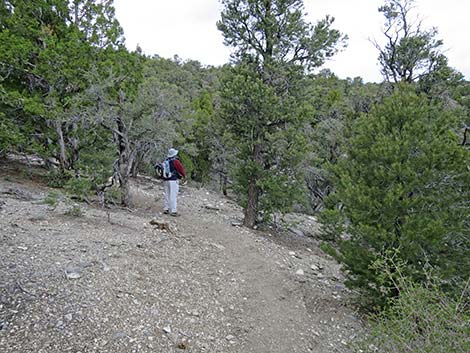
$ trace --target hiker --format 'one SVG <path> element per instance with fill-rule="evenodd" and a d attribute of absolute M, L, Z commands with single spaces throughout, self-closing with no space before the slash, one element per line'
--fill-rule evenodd
<path fill-rule="evenodd" d="M 185 177 L 186 173 L 183 166 L 177 157 L 178 152 L 179 151 L 173 148 L 169 148 L 167 157 L 163 163 L 164 167 L 163 175 L 164 185 L 164 214 L 169 214 L 169 212 L 171 216 L 177 216 L 177 198 L 179 187 L 179 182 L 178 180 Z"/>

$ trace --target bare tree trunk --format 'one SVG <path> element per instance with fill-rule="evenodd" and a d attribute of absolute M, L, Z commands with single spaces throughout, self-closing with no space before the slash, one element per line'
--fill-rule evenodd
<path fill-rule="evenodd" d="M 136 157 L 131 165 L 131 170 L 130 174 L 133 178 L 137 177 L 138 173 L 138 171 L 139 161 L 137 157 Z"/>
<path fill-rule="evenodd" d="M 62 171 L 68 169 L 69 165 L 67 160 L 65 143 L 63 133 L 62 127 L 62 123 L 60 121 L 56 120 L 55 119 L 54 123 L 57 135 L 57 139 L 59 146 L 59 159 L 60 167 Z"/>
<path fill-rule="evenodd" d="M 130 207 L 131 205 L 130 183 L 129 182 L 131 165 L 130 167 L 131 158 L 131 154 L 130 145 L 128 137 L 128 133 L 127 128 L 121 116 L 116 117 L 117 130 L 115 133 L 115 139 L 117 143 L 118 147 L 119 155 L 117 167 L 117 174 L 119 182 L 121 194 L 121 204 L 126 207 Z"/>
<path fill-rule="evenodd" d="M 139 169 L 139 167 L 144 159 L 145 153 L 146 152 L 138 151 L 137 148 L 136 148 L 133 154 L 134 158 L 132 158 L 131 168 L 130 173 L 133 178 L 137 177 Z"/>
<path fill-rule="evenodd" d="M 257 175 L 251 175 L 249 178 L 247 201 L 247 205 L 244 212 L 244 219 L 243 224 L 248 227 L 253 228 L 256 224 L 258 213 L 259 190 L 257 184 L 258 179 Z M 253 153 L 252 158 L 256 163 L 260 163 L 261 147 L 259 144 L 256 144 L 253 149 Z"/>
<path fill-rule="evenodd" d="M 128 176 L 119 175 L 121 176 L 119 176 L 121 195 L 121 202 L 122 206 L 126 207 L 130 207 L 131 205 L 132 198 L 131 197 L 130 189 L 130 185 Z"/>
<path fill-rule="evenodd" d="M 76 122 L 73 122 L 71 128 L 72 131 L 74 136 L 69 136 L 68 139 L 71 149 L 70 168 L 74 169 L 75 162 L 76 163 L 79 159 L 79 139 L 77 136 L 77 132 L 78 128 Z"/>

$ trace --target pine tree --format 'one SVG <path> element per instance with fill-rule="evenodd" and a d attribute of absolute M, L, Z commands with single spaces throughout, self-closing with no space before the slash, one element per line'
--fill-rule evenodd
<path fill-rule="evenodd" d="M 224 36 L 225 44 L 234 48 L 233 59 L 235 67 L 228 70 L 222 84 L 222 118 L 227 122 L 227 127 L 237 142 L 238 158 L 240 162 L 235 174 L 238 189 L 244 197 L 245 210 L 244 221 L 245 226 L 253 227 L 256 223 L 261 210 L 268 214 L 274 211 L 285 211 L 289 209 L 298 193 L 296 180 L 301 174 L 297 167 L 300 157 L 304 152 L 305 139 L 298 132 L 306 117 L 303 111 L 302 88 L 305 71 L 321 65 L 325 60 L 333 55 L 344 41 L 344 37 L 336 30 L 330 29 L 333 18 L 327 17 L 314 26 L 304 22 L 303 2 L 299 0 L 223 0 L 222 20 L 217 23 Z"/>
<path fill-rule="evenodd" d="M 349 147 L 332 170 L 336 176 L 336 191 L 330 198 L 330 208 L 324 215 L 324 219 L 335 220 L 333 230 L 344 232 L 338 237 L 339 251 L 338 258 L 343 262 L 349 277 L 349 284 L 369 294 L 369 298 L 380 301 L 388 293 L 382 286 L 380 275 L 370 266 L 390 250 L 397 251 L 406 265 L 404 274 L 417 281 L 424 281 L 427 266 L 442 280 L 443 286 L 451 288 L 465 281 L 470 274 L 470 210 L 468 206 L 470 187 L 470 176 L 467 169 L 470 161 L 470 153 L 461 147 L 453 130 L 459 123 L 458 116 L 424 97 L 416 95 L 411 88 L 400 86 L 399 90 L 359 119 L 353 129 Z"/>

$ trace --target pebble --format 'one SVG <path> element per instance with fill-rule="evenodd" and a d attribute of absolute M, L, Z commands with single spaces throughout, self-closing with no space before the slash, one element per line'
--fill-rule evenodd
<path fill-rule="evenodd" d="M 304 274 L 304 273 L 303 269 L 300 269 L 296 271 L 296 275 L 298 275 L 303 276 Z"/>
<path fill-rule="evenodd" d="M 80 270 L 77 268 L 66 268 L 65 270 L 65 274 L 68 279 L 77 279 L 81 277 Z"/>
<path fill-rule="evenodd" d="M 165 326 L 164 328 L 163 326 L 163 331 L 168 334 L 169 334 L 173 331 L 171 331 L 171 327 L 169 326 Z"/>

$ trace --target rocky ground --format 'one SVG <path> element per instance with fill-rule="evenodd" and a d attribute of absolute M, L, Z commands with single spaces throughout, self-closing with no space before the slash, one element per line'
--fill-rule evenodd
<path fill-rule="evenodd" d="M 28 177 L 27 173 L 14 173 L 8 165 L 0 167 L 0 352 L 82 352 L 195 352 L 286 353 L 303 352 L 353 352 L 349 344 L 362 330 L 361 321 L 350 302 L 351 294 L 344 286 L 338 264 L 322 253 L 315 238 L 304 236 L 309 231 L 314 237 L 317 226 L 313 217 L 290 215 L 290 230 L 283 234 L 266 231 L 256 231 L 237 226 L 242 216 L 241 210 L 234 202 L 206 190 L 182 186 L 179 201 L 180 217 L 174 218 L 161 214 L 162 183 L 141 178 L 133 183 L 134 208 L 130 210 L 116 208 L 104 209 L 92 204 L 81 203 L 74 206 L 67 197 L 59 195 L 57 204 L 47 201 L 52 192 L 59 193 Z"/>

